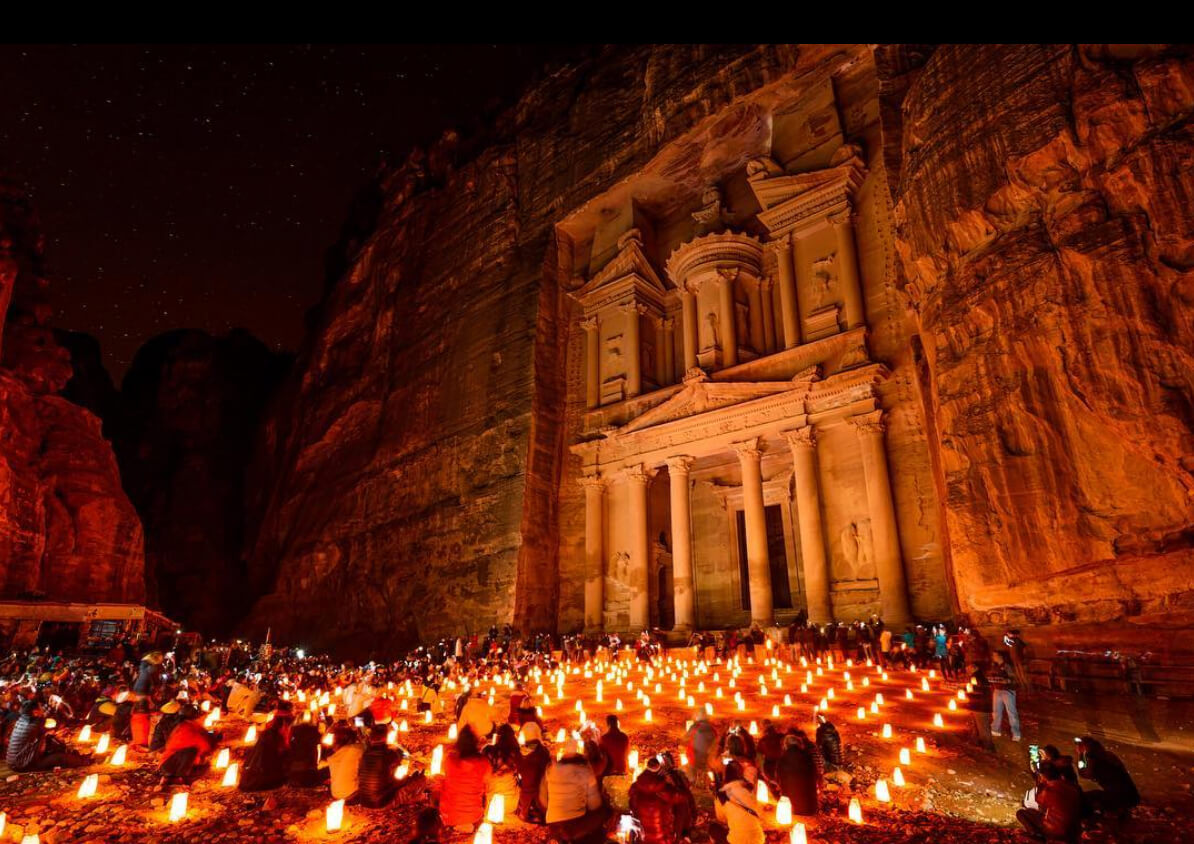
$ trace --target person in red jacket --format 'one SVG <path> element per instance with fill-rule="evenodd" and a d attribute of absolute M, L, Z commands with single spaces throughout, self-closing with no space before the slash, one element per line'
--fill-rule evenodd
<path fill-rule="evenodd" d="M 439 811 L 444 825 L 463 832 L 470 832 L 483 818 L 485 807 L 485 796 L 492 769 L 489 762 L 479 749 L 477 737 L 469 726 L 460 730 L 454 749 L 447 754 L 444 765 L 444 782 L 439 801 Z"/>
<path fill-rule="evenodd" d="M 601 737 L 599 745 L 607 759 L 607 765 L 603 775 L 607 776 L 625 775 L 627 771 L 630 740 L 626 733 L 620 730 L 618 718 L 611 714 L 606 716 L 607 732 Z"/>
<path fill-rule="evenodd" d="M 186 705 L 181 713 L 183 719 L 170 734 L 163 752 L 163 757 L 159 767 L 163 785 L 182 783 L 189 783 L 197 774 L 217 745 L 217 736 L 202 728 L 203 714 L 193 706 Z"/>
<path fill-rule="evenodd" d="M 1029 833 L 1041 840 L 1050 841 L 1078 842 L 1081 836 L 1082 796 L 1080 790 L 1063 779 L 1055 767 L 1043 767 L 1038 774 L 1038 786 L 1035 796 L 1036 808 L 1025 808 L 1017 811 L 1017 818 Z"/>
<path fill-rule="evenodd" d="M 647 761 L 645 770 L 635 781 L 629 789 L 629 804 L 631 812 L 640 824 L 641 831 L 640 844 L 675 844 L 679 841 L 682 824 L 678 822 L 677 814 L 686 808 L 687 798 L 664 773 L 659 756 L 651 756 Z"/>

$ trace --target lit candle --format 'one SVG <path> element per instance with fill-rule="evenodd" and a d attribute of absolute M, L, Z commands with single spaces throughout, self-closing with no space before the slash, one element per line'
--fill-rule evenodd
<path fill-rule="evenodd" d="M 493 840 L 493 828 L 491 824 L 487 822 L 483 822 L 479 826 L 476 832 L 473 840 L 473 844 L 492 844 Z"/>
<path fill-rule="evenodd" d="M 455 741 L 458 736 L 458 727 L 456 724 L 452 724 L 449 729 L 448 734 L 448 741 Z"/>
<path fill-rule="evenodd" d="M 187 816 L 188 792 L 178 792 L 172 796 L 169 813 L 169 821 L 176 822 L 183 820 Z"/>
<path fill-rule="evenodd" d="M 486 819 L 489 823 L 496 824 L 503 823 L 505 810 L 504 795 L 497 793 L 492 796 L 486 814 Z"/>
<path fill-rule="evenodd" d="M 107 752 L 110 742 L 110 738 L 108 733 L 104 733 L 100 735 L 96 745 L 95 752 L 98 755 L 102 755 Z"/>
<path fill-rule="evenodd" d="M 342 826 L 345 800 L 341 799 L 329 804 L 326 810 L 326 832 L 335 832 L 340 830 Z"/>
<path fill-rule="evenodd" d="M 876 781 L 875 786 L 876 799 L 880 802 L 886 803 L 891 801 L 890 793 L 885 779 L 880 778 Z"/>
<path fill-rule="evenodd" d="M 409 764 L 404 761 L 398 765 L 395 771 L 394 778 L 399 781 L 404 780 L 409 773 Z"/>
<path fill-rule="evenodd" d="M 769 802 L 769 795 L 766 783 L 764 780 L 760 779 L 757 784 L 756 799 L 761 806 Z"/>
<path fill-rule="evenodd" d="M 98 774 L 91 774 L 84 778 L 77 793 L 78 798 L 84 799 L 95 795 L 98 783 Z"/>
<path fill-rule="evenodd" d="M 222 782 L 222 786 L 226 788 L 236 787 L 238 780 L 239 763 L 231 763 L 227 765 Z"/>
<path fill-rule="evenodd" d="M 780 798 L 776 805 L 775 820 L 777 824 L 785 826 L 792 824 L 792 810 L 789 798 L 785 796 Z"/>
<path fill-rule="evenodd" d="M 443 756 L 444 754 L 443 745 L 436 745 L 432 753 L 429 770 L 430 776 L 436 776 L 442 773 Z"/>
<path fill-rule="evenodd" d="M 887 739 L 892 739 L 892 726 L 888 723 L 884 723 L 882 729 L 882 738 Z"/>
<path fill-rule="evenodd" d="M 790 836 L 790 844 L 807 844 L 807 836 L 805 824 L 798 821 L 791 831 Z"/>
<path fill-rule="evenodd" d="M 898 787 L 905 787 L 905 780 L 900 767 L 895 767 L 893 771 L 892 780 L 894 785 Z"/>
<path fill-rule="evenodd" d="M 848 811 L 849 820 L 856 824 L 862 824 L 863 822 L 862 812 L 860 803 L 857 797 L 851 798 Z"/>
<path fill-rule="evenodd" d="M 91 739 L 91 725 L 84 725 L 80 731 L 77 740 L 81 743 L 89 743 Z"/>
<path fill-rule="evenodd" d="M 246 745 L 251 745 L 255 744 L 257 736 L 257 731 L 255 725 L 250 725 L 247 729 L 244 736 L 243 743 Z"/>
<path fill-rule="evenodd" d="M 916 750 L 918 754 L 923 754 L 927 753 L 924 737 L 917 737 L 916 742 Z"/>
<path fill-rule="evenodd" d="M 120 745 L 114 752 L 110 760 L 110 764 L 115 767 L 123 766 L 126 760 L 127 752 L 127 745 Z"/>
<path fill-rule="evenodd" d="M 900 749 L 899 756 L 900 765 L 907 766 L 911 765 L 911 754 L 909 749 L 905 747 Z"/>

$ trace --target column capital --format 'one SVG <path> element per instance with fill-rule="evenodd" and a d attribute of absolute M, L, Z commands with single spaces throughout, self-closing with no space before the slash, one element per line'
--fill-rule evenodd
<path fill-rule="evenodd" d="M 773 278 L 769 277 L 761 277 L 759 280 L 759 288 L 765 293 L 769 293 L 774 286 L 775 282 Z"/>
<path fill-rule="evenodd" d="M 660 319 L 660 326 L 666 331 L 673 330 L 675 325 L 675 318 L 670 316 L 665 316 Z"/>
<path fill-rule="evenodd" d="M 643 464 L 636 464 L 623 468 L 623 474 L 629 482 L 639 484 L 646 485 L 657 473 L 656 469 L 648 467 Z"/>
<path fill-rule="evenodd" d="M 778 254 L 776 255 L 790 253 L 792 245 L 789 236 L 785 235 L 777 240 L 772 240 L 768 241 L 763 244 L 765 250 Z"/>
<path fill-rule="evenodd" d="M 596 316 L 592 316 L 587 318 L 583 318 L 580 322 L 580 326 L 587 332 L 595 331 L 598 327 L 598 321 Z"/>
<path fill-rule="evenodd" d="M 759 439 L 756 437 L 744 441 L 736 442 L 730 445 L 741 461 L 750 460 L 759 460 L 761 457 L 761 451 L 759 447 Z"/>
<path fill-rule="evenodd" d="M 884 419 L 884 411 L 880 409 L 864 414 L 848 417 L 848 422 L 857 430 L 860 435 L 882 436 L 886 429 L 886 423 Z"/>
<path fill-rule="evenodd" d="M 717 274 L 723 281 L 732 283 L 737 280 L 740 274 L 740 268 L 736 266 L 723 266 L 716 269 Z"/>
<path fill-rule="evenodd" d="M 811 425 L 796 429 L 782 432 L 789 445 L 794 452 L 798 450 L 807 449 L 814 449 L 816 446 L 816 431 Z"/>
<path fill-rule="evenodd" d="M 676 475 L 685 475 L 690 474 L 691 468 L 695 461 L 694 457 L 686 455 L 679 455 L 669 457 L 665 460 L 670 473 Z"/>
<path fill-rule="evenodd" d="M 578 484 L 587 489 L 594 488 L 602 492 L 607 485 L 608 479 L 596 473 L 592 473 L 583 475 L 577 479 Z"/>
<path fill-rule="evenodd" d="M 857 217 L 848 201 L 845 208 L 841 210 L 827 215 L 826 219 L 832 226 L 838 226 L 856 223 Z"/>
<path fill-rule="evenodd" d="M 631 301 L 622 303 L 619 307 L 623 312 L 629 314 L 636 313 L 640 315 L 645 315 L 648 310 L 647 306 L 643 304 Z"/>

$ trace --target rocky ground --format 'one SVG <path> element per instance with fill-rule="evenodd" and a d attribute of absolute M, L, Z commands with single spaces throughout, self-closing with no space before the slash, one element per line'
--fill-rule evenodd
<path fill-rule="evenodd" d="M 1030 780 L 1026 772 L 1027 747 L 1039 726 L 1029 704 L 1023 744 L 1014 744 L 1005 736 L 992 754 L 977 747 L 973 715 L 963 710 L 952 712 L 945 707 L 954 690 L 935 681 L 929 694 L 919 690 L 920 675 L 893 674 L 886 683 L 877 674 L 853 669 L 854 692 L 845 691 L 841 669 L 827 672 L 804 693 L 798 692 L 804 671 L 779 672 L 782 688 L 771 682 L 767 697 L 760 697 L 757 679 L 771 673 L 747 665 L 731 690 L 724 667 L 716 683 L 710 675 L 689 678 L 687 690 L 699 704 L 707 699 L 715 705 L 714 723 L 723 728 L 732 719 L 761 722 L 779 704 L 782 716 L 810 729 L 812 708 L 832 685 L 836 695 L 828 711 L 843 735 L 850 772 L 827 783 L 821 816 L 805 819 L 810 840 L 848 844 L 895 844 L 899 842 L 965 841 L 969 843 L 1027 841 L 1015 826 L 1014 812 Z M 329 835 L 323 827 L 328 797 L 322 790 L 282 789 L 274 793 L 249 795 L 220 785 L 220 776 L 213 772 L 191 786 L 187 819 L 172 824 L 167 816 L 171 794 L 158 788 L 151 758 L 141 757 L 118 769 L 102 764 L 81 770 L 12 776 L 0 786 L 0 809 L 8 814 L 7 841 L 37 832 L 43 844 L 74 842 L 148 842 L 405 841 L 411 836 L 417 805 L 371 810 L 348 807 L 343 830 Z M 677 700 L 677 685 L 664 676 L 656 693 L 653 680 L 646 687 L 653 718 L 646 723 L 644 702 L 636 698 L 642 677 L 631 691 L 606 681 L 603 703 L 595 702 L 595 677 L 569 675 L 561 697 L 550 682 L 543 688 L 554 699 L 544 710 L 548 738 L 576 724 L 575 701 L 580 697 L 590 718 L 599 718 L 623 701 L 622 722 L 641 755 L 666 749 L 679 752 L 686 721 L 692 715 L 685 701 Z M 1098 827 L 1087 832 L 1084 842 L 1172 842 L 1190 839 L 1190 785 L 1194 772 L 1190 758 L 1111 745 L 1124 756 L 1147 801 L 1121 830 Z M 410 732 L 401 737 L 421 765 L 426 763 L 435 744 L 447 742 L 444 715 L 428 726 L 409 718 Z M 892 789 L 893 804 L 877 803 L 873 784 L 878 777 L 890 779 L 901 747 L 913 748 L 912 765 L 902 767 L 908 786 Z M 547 842 L 545 829 L 509 822 L 495 829 L 495 842 Z M 81 780 L 90 771 L 101 775 L 96 797 L 84 800 L 75 797 Z M 870 704 L 876 691 L 886 696 L 880 714 L 857 721 L 856 707 Z M 856 796 L 863 803 L 864 823 L 858 826 L 845 818 L 849 799 Z M 625 807 L 626 781 L 610 781 L 609 788 L 614 805 Z M 773 824 L 773 806 L 767 812 L 769 842 L 787 841 L 787 831 Z M 240 738 L 244 725 L 229 719 L 222 724 L 226 736 Z M 709 812 L 704 811 L 694 841 L 708 841 Z M 705 789 L 697 789 L 698 800 L 707 811 L 712 801 Z M 737 712 L 732 697 L 742 691 L 747 709 Z M 926 738 L 926 754 L 914 752 L 916 736 Z M 881 724 L 892 724 L 893 739 L 881 739 Z M 946 727 L 933 728 L 932 714 L 942 712 Z M 451 841 L 470 842 L 471 836 L 456 834 Z M 723 686 L 723 699 L 713 696 L 716 685 Z M 911 702 L 903 696 L 908 686 L 915 690 Z M 233 759 L 244 752 L 233 740 Z M 696 691 L 702 679 L 708 692 Z"/>

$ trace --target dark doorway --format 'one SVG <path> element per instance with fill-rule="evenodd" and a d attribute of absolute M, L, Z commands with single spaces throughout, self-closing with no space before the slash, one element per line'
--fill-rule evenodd
<path fill-rule="evenodd" d="M 75 651 L 78 647 L 82 624 L 75 622 L 64 622 L 46 621 L 41 624 L 37 641 L 38 647 L 47 647 L 52 651 Z"/>
<path fill-rule="evenodd" d="M 671 581 L 671 566 L 661 566 L 658 571 L 657 579 L 658 589 L 658 625 L 660 629 L 671 630 L 674 626 L 674 596 Z"/>
<path fill-rule="evenodd" d="M 765 506 L 765 520 L 773 602 L 774 609 L 792 609 L 792 598 L 788 570 L 786 544 L 782 511 L 780 505 Z M 737 512 L 740 589 L 741 607 L 746 610 L 751 609 L 748 559 L 747 557 L 744 510 Z"/>

